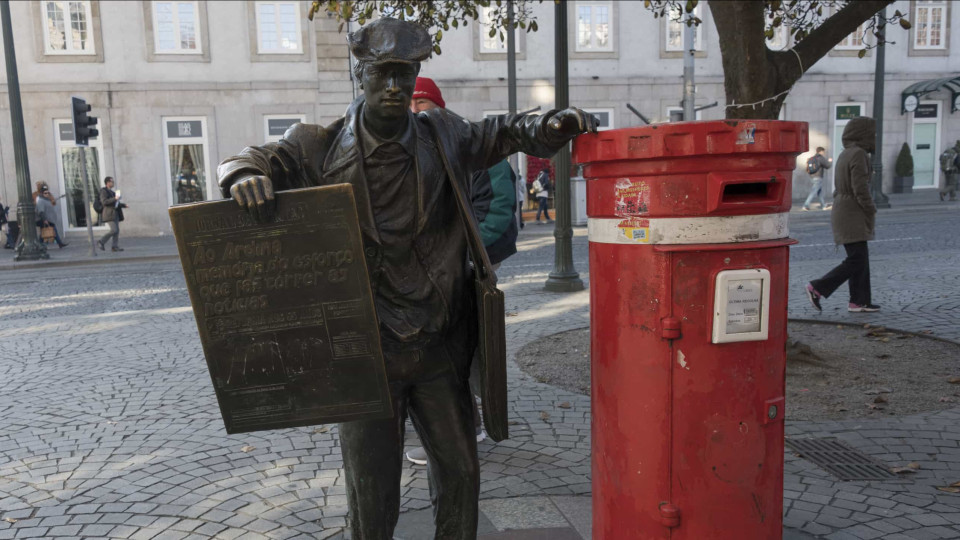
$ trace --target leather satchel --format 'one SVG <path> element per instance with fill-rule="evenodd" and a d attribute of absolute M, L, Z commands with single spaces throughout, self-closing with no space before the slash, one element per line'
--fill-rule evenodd
<path fill-rule="evenodd" d="M 469 206 L 468 200 L 450 165 L 434 126 L 430 125 L 448 178 L 456 198 L 460 217 L 467 235 L 470 257 L 473 263 L 477 303 L 478 331 L 478 350 L 474 360 L 480 362 L 482 416 L 485 429 L 492 440 L 498 442 L 509 438 L 507 400 L 507 380 L 504 295 L 496 286 L 496 278 Z"/>

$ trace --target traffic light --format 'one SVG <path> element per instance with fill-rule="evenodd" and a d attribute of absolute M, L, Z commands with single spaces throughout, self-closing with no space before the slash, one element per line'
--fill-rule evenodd
<path fill-rule="evenodd" d="M 91 106 L 87 104 L 85 100 L 73 96 L 72 101 L 73 126 L 76 146 L 88 146 L 88 138 L 99 136 L 99 131 L 93 127 L 97 124 L 98 120 L 96 117 L 88 116 L 87 113 L 91 110 Z"/>

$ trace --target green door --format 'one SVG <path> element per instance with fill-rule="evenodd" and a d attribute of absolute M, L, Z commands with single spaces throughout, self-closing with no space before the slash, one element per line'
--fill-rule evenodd
<path fill-rule="evenodd" d="M 936 171 L 938 155 L 936 145 L 936 139 L 937 123 L 915 123 L 913 129 L 914 184 L 918 188 L 936 186 Z"/>

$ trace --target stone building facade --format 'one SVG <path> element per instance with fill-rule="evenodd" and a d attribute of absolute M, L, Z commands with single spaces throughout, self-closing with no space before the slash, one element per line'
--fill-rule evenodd
<path fill-rule="evenodd" d="M 60 224 L 68 233 L 86 227 L 77 153 L 70 131 L 70 96 L 82 97 L 91 104 L 101 132 L 87 157 L 94 190 L 106 175 L 113 176 L 129 207 L 124 234 L 150 235 L 171 233 L 166 210 L 171 204 L 219 197 L 215 188 L 215 164 L 248 145 L 276 139 L 292 121 L 328 124 L 341 115 L 357 91 L 351 79 L 345 37 L 334 20 L 322 14 L 308 22 L 309 1 L 158 1 L 36 0 L 10 3 L 32 179 L 47 181 L 55 193 L 65 195 Z M 651 16 L 640 1 L 569 1 L 570 102 L 598 114 L 605 128 L 635 127 L 644 123 L 626 108 L 628 102 L 654 122 L 666 121 L 681 98 L 682 35 L 678 24 Z M 900 0 L 890 7 L 911 15 L 912 30 L 892 29 L 886 56 L 884 145 L 885 189 L 892 189 L 893 162 L 902 142 L 910 143 L 917 166 L 917 189 L 937 184 L 936 156 L 949 142 L 960 139 L 960 115 L 952 111 L 955 97 L 946 89 L 922 96 L 916 112 L 901 114 L 901 92 L 915 82 L 960 74 L 960 47 L 951 45 L 951 29 L 960 23 L 960 11 L 949 1 Z M 810 69 L 788 96 L 782 118 L 810 122 L 811 147 L 824 146 L 833 157 L 839 150 L 839 135 L 847 117 L 872 114 L 874 52 L 858 59 L 859 38 L 853 35 Z M 422 74 L 436 79 L 449 108 L 473 119 L 507 110 L 505 47 L 476 24 L 444 33 L 443 53 L 424 64 Z M 540 31 L 518 35 L 518 109 L 553 107 L 553 6 L 550 2 L 532 5 Z M 702 120 L 723 118 L 725 102 L 718 38 L 706 3 L 701 1 L 696 60 L 697 105 L 720 104 L 699 113 Z M 0 92 L 0 200 L 6 205 L 18 198 L 6 86 Z M 805 196 L 808 181 L 800 166 L 794 178 L 794 199 Z M 789 41 L 778 34 L 770 46 L 789 47 Z"/>

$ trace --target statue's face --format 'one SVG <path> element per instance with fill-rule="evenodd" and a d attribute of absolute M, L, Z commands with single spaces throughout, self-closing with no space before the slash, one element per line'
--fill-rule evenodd
<path fill-rule="evenodd" d="M 414 64 L 393 63 L 364 66 L 361 81 L 364 91 L 366 104 L 376 116 L 383 118 L 405 118 L 410 107 L 411 97 L 415 88 L 419 66 Z"/>

